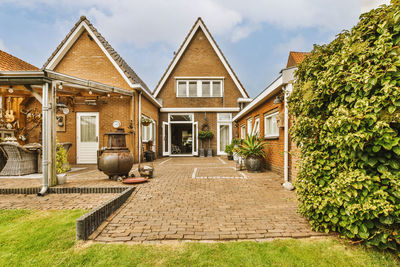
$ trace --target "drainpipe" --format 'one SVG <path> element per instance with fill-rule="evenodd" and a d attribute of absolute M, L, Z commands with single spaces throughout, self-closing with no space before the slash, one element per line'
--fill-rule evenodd
<path fill-rule="evenodd" d="M 48 88 L 48 83 L 45 83 L 42 87 L 42 140 L 43 144 L 42 149 L 42 172 L 43 176 L 42 187 L 41 191 L 36 195 L 40 196 L 44 196 L 48 189 L 49 176 L 48 167 L 49 163 L 48 156 L 48 124 L 49 120 L 48 115 L 48 110 L 50 109 L 49 105 Z"/>
<path fill-rule="evenodd" d="M 141 161 L 141 154 L 142 144 L 142 140 L 141 133 L 142 135 L 141 118 L 142 114 L 141 109 L 141 97 L 142 93 L 143 92 L 139 91 L 138 100 L 138 113 L 139 117 L 138 128 L 138 133 L 139 143 L 138 141 L 139 149 L 138 153 L 139 159 L 139 164 Z"/>
<path fill-rule="evenodd" d="M 283 186 L 285 189 L 292 190 L 295 188 L 289 180 L 289 115 L 287 99 L 289 96 L 292 90 L 292 85 L 290 82 L 286 87 L 284 91 L 284 181 Z"/>

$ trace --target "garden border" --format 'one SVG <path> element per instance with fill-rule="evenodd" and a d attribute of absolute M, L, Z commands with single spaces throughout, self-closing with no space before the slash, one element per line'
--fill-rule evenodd
<path fill-rule="evenodd" d="M 46 193 L 53 194 L 88 194 L 109 193 L 120 193 L 124 192 L 127 188 L 134 188 L 132 187 L 50 187 Z M 0 195 L 3 194 L 35 194 L 40 193 L 41 187 L 32 187 L 30 188 L 0 188 Z"/>

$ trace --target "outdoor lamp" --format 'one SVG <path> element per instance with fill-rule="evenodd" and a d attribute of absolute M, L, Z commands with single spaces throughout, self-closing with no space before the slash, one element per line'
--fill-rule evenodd
<path fill-rule="evenodd" d="M 9 87 L 8 91 L 11 95 L 14 91 L 12 85 L 10 85 L 10 89 Z"/>

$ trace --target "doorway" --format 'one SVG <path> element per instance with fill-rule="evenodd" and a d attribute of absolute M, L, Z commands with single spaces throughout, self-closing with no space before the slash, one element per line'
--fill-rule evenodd
<path fill-rule="evenodd" d="M 77 115 L 77 164 L 97 164 L 97 151 L 99 148 L 99 112 L 78 112 Z"/>
<path fill-rule="evenodd" d="M 162 136 L 163 152 L 163 156 L 194 156 L 198 155 L 198 122 L 193 122 L 193 114 L 183 113 L 177 114 L 169 114 L 168 122 L 163 122 Z"/>

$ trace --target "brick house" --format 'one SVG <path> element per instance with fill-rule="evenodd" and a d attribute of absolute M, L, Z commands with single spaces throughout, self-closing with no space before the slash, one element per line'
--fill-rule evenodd
<path fill-rule="evenodd" d="M 245 138 L 247 134 L 257 134 L 264 137 L 267 143 L 265 164 L 266 168 L 278 173 L 284 177 L 284 186 L 289 189 L 292 188 L 291 181 L 295 178 L 297 171 L 295 167 L 297 158 L 296 156 L 297 150 L 295 144 L 291 142 L 289 136 L 290 118 L 287 107 L 286 99 L 292 90 L 295 78 L 294 74 L 296 67 L 309 53 L 301 52 L 290 52 L 287 63 L 286 68 L 282 70 L 276 79 L 247 106 L 236 115 L 232 120 L 238 125 L 240 138 Z"/>
<path fill-rule="evenodd" d="M 225 146 L 230 143 L 237 130 L 232 123 L 232 119 L 241 108 L 251 100 L 202 20 L 198 18 L 188 34 L 163 75 L 154 91 L 153 96 L 163 104 L 160 113 L 159 139 L 160 149 L 159 153 L 164 156 L 193 156 L 198 155 L 201 144 L 198 139 L 198 131 L 209 129 L 215 135 L 211 142 L 211 147 L 215 155 L 224 155 Z M 204 147 L 208 148 L 208 143 L 204 143 Z"/>
<path fill-rule="evenodd" d="M 84 90 L 77 90 L 57 88 L 59 92 L 58 103 L 66 104 L 71 112 L 65 116 L 65 128 L 57 131 L 58 142 L 71 142 L 72 144 L 68 159 L 70 163 L 85 164 L 93 164 L 97 162 L 97 150 L 104 145 L 103 138 L 104 133 L 113 131 L 119 127 L 124 128 L 129 134 L 127 138 L 127 145 L 133 154 L 136 163 L 142 153 L 142 144 L 153 140 L 152 144 L 145 149 L 158 150 L 157 134 L 160 103 L 153 97 L 148 87 L 116 51 L 111 46 L 89 21 L 86 17 L 82 16 L 51 55 L 44 65 L 42 69 L 87 80 L 95 81 L 103 84 L 132 91 L 132 96 L 124 96 L 119 94 L 92 92 L 90 85 Z M 36 142 L 40 137 L 39 128 L 36 133 L 32 133 L 29 142 Z M 150 118 L 153 122 L 148 126 L 142 126 L 140 120 L 144 117 Z M 33 105 L 41 105 L 37 101 Z M 69 85 L 64 83 L 64 88 Z"/>

